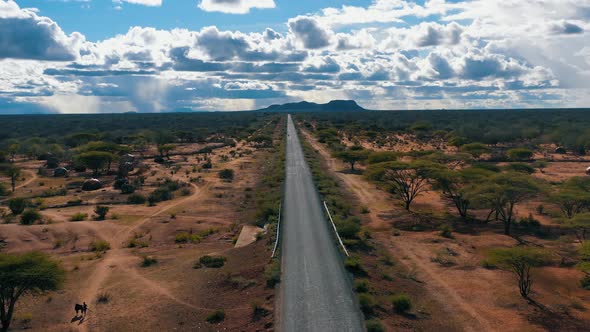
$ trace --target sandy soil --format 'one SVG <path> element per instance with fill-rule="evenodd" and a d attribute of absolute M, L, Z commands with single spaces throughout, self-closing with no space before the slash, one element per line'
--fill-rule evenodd
<path fill-rule="evenodd" d="M 40 297 L 26 297 L 18 305 L 14 328 L 27 328 L 40 331 L 137 331 L 160 330 L 235 330 L 250 331 L 272 329 L 273 291 L 265 288 L 264 269 L 271 254 L 267 241 L 254 241 L 234 249 L 234 242 L 242 225 L 254 223 L 252 206 L 246 202 L 245 188 L 253 188 L 258 180 L 257 164 L 268 152 L 256 151 L 241 156 L 230 151 L 254 150 L 246 145 L 241 144 L 234 148 L 229 147 L 217 150 L 209 156 L 213 161 L 214 168 L 209 171 L 193 172 L 192 167 L 204 161 L 203 157 L 173 156 L 174 166 L 170 168 L 145 160 L 149 168 L 145 187 L 139 191 L 146 195 L 154 189 L 150 184 L 165 177 L 187 182 L 192 178 L 200 178 L 190 185 L 190 194 L 149 207 L 142 205 L 107 205 L 111 208 L 107 221 L 93 221 L 69 222 L 70 216 L 80 212 L 93 215 L 94 205 L 46 209 L 41 211 L 46 224 L 27 226 L 12 224 L 0 224 L 0 237 L 6 241 L 5 252 L 22 252 L 32 250 L 41 250 L 52 254 L 60 260 L 68 272 L 63 290 Z M 68 182 L 83 180 L 76 175 L 66 179 L 39 176 L 32 170 L 39 166 L 26 162 L 28 168 L 24 173 L 25 180 L 20 183 L 15 195 L 32 197 L 49 188 L 58 188 Z M 43 199 L 45 204 L 52 205 L 79 197 L 89 204 L 127 198 L 110 187 L 90 193 L 68 190 L 68 195 Z M 221 269 L 200 268 L 195 270 L 193 266 L 202 255 L 224 255 L 228 260 Z M 195 244 L 175 244 L 175 235 L 181 232 L 204 233 L 202 242 Z M 88 246 L 93 240 L 107 240 L 112 248 L 100 256 L 88 250 Z M 227 318 L 219 325 L 211 325 L 204 319 L 215 309 L 224 309 Z M 87 302 L 91 310 L 83 320 L 74 317 L 73 304 Z M 218 178 L 217 171 L 224 168 L 234 169 L 236 177 L 232 183 L 225 182 Z M 128 241 L 135 237 L 146 243 L 146 248 L 127 248 Z M 142 255 L 148 255 L 157 259 L 157 264 L 141 268 Z M 266 309 L 265 315 L 253 317 L 254 302 Z M 28 313 L 33 315 L 31 322 L 20 322 L 18 316 Z M 97 298 L 106 293 L 109 298 L 108 303 L 98 303 Z M 187 151 L 198 148 L 184 147 Z"/>

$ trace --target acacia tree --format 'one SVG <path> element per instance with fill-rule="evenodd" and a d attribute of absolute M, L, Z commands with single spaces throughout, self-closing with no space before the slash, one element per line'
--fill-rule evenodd
<path fill-rule="evenodd" d="M 542 266 L 546 264 L 550 256 L 546 252 L 539 249 L 527 247 L 514 247 L 512 248 L 497 248 L 489 251 L 487 257 L 487 262 L 500 268 L 513 272 L 517 276 L 519 292 L 522 297 L 528 300 L 532 289 L 533 281 L 532 268 Z"/>
<path fill-rule="evenodd" d="M 590 232 L 590 213 L 582 213 L 578 214 L 570 219 L 566 219 L 564 225 L 567 228 L 571 229 L 575 232 L 576 236 L 580 242 L 587 240 L 588 235 Z"/>
<path fill-rule="evenodd" d="M 8 331 L 13 315 L 16 303 L 20 297 L 26 294 L 31 294 L 58 289 L 63 283 L 65 272 L 58 263 L 45 254 L 38 252 L 32 252 L 23 254 L 0 254 L 0 319 L 2 332 Z"/>
<path fill-rule="evenodd" d="M 93 170 L 93 174 L 96 178 L 100 173 L 100 172 L 105 166 L 110 164 L 116 157 L 112 153 L 100 151 L 91 151 L 89 152 L 84 152 L 78 156 L 78 160 L 87 167 Z"/>
<path fill-rule="evenodd" d="M 392 193 L 400 198 L 404 203 L 405 209 L 409 210 L 414 199 L 422 193 L 428 191 L 429 187 L 429 180 L 435 165 L 431 163 L 419 160 L 410 163 L 398 162 L 393 162 L 387 163 L 386 169 L 383 178 L 386 182 L 392 186 Z"/>
<path fill-rule="evenodd" d="M 551 201 L 558 205 L 566 218 L 571 218 L 578 214 L 582 212 L 590 206 L 590 195 L 587 191 L 567 188 L 569 189 L 563 189 L 558 192 L 551 195 Z"/>
<path fill-rule="evenodd" d="M 441 190 L 443 197 L 450 201 L 455 207 L 462 218 L 467 218 L 467 213 L 470 206 L 470 201 L 468 197 L 467 190 L 470 184 L 479 181 L 492 174 L 492 172 L 477 168 L 468 168 L 461 170 L 444 169 L 434 172 L 433 171 L 434 188 Z"/>
<path fill-rule="evenodd" d="M 357 162 L 361 162 L 367 160 L 369 156 L 369 151 L 362 148 L 358 149 L 359 148 L 339 152 L 335 154 L 336 157 L 349 164 L 351 171 L 354 171 L 354 167 Z"/>
<path fill-rule="evenodd" d="M 6 176 L 10 178 L 11 184 L 12 192 L 14 192 L 16 188 L 16 182 L 18 178 L 21 174 L 21 172 L 20 168 L 19 168 L 13 164 L 9 164 L 5 165 L 0 169 Z"/>
<path fill-rule="evenodd" d="M 512 222 L 514 221 L 514 209 L 517 204 L 537 194 L 540 190 L 536 183 L 527 175 L 520 173 L 508 172 L 510 173 L 501 173 L 490 177 L 482 183 L 474 184 L 468 192 L 467 197 L 472 201 L 476 202 L 480 205 L 490 208 L 490 213 L 487 218 L 493 213 L 504 223 L 504 233 L 510 236 Z"/>

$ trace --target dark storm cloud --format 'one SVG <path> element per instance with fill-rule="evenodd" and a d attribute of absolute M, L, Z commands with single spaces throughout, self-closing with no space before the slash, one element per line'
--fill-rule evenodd
<path fill-rule="evenodd" d="M 191 71 L 202 72 L 221 71 L 229 69 L 230 65 L 228 64 L 216 62 L 206 62 L 202 60 L 188 58 L 187 55 L 189 51 L 189 47 L 178 47 L 170 50 L 169 55 L 173 62 L 172 68 L 177 71 Z"/>
<path fill-rule="evenodd" d="M 323 28 L 319 24 L 315 19 L 308 17 L 298 17 L 289 21 L 289 27 L 292 32 L 303 44 L 305 48 L 312 49 L 317 49 L 329 46 L 330 42 L 330 37 L 328 32 Z"/>
<path fill-rule="evenodd" d="M 24 17 L 0 18 L 0 58 L 30 59 L 39 60 L 62 61 L 70 61 L 76 58 L 73 50 L 66 45 L 65 37 L 56 23 L 46 18 L 41 18 L 30 12 L 30 16 Z"/>

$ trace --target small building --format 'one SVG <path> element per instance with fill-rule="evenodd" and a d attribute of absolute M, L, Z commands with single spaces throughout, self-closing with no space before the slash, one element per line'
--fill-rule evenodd
<path fill-rule="evenodd" d="M 100 180 L 93 178 L 85 181 L 84 182 L 82 186 L 82 190 L 87 191 L 92 191 L 97 190 L 102 188 L 102 184 Z"/>
<path fill-rule="evenodd" d="M 66 177 L 68 175 L 68 171 L 67 169 L 63 167 L 59 167 L 59 168 L 54 169 L 53 176 L 56 177 Z"/>

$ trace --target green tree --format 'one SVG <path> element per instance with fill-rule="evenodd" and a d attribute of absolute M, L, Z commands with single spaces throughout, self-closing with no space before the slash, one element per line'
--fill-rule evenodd
<path fill-rule="evenodd" d="M 16 188 L 16 182 L 21 174 L 21 172 L 20 168 L 19 168 L 13 164 L 8 164 L 4 165 L 0 165 L 0 171 L 10 178 L 11 184 L 12 192 L 14 192 Z"/>
<path fill-rule="evenodd" d="M 510 236 L 512 222 L 515 220 L 514 209 L 517 204 L 536 195 L 540 190 L 539 186 L 532 180 L 530 176 L 519 173 L 511 173 L 500 173 L 490 177 L 485 181 L 472 185 L 467 194 L 468 199 L 477 204 L 484 207 L 490 208 L 490 214 L 495 213 L 497 217 L 504 223 L 504 233 Z"/>
<path fill-rule="evenodd" d="M 115 159 L 115 157 L 112 153 L 100 151 L 91 151 L 82 153 L 78 156 L 78 160 L 87 167 L 93 170 L 93 175 L 96 177 L 100 175 L 100 171 L 103 169 Z"/>
<path fill-rule="evenodd" d="M 417 196 L 428 190 L 428 181 L 431 177 L 432 171 L 436 168 L 435 164 L 419 160 L 410 163 L 398 162 L 392 162 L 386 163 L 385 171 L 382 179 L 392 187 L 392 193 L 403 201 L 406 210 L 410 209 L 411 204 Z"/>
<path fill-rule="evenodd" d="M 576 215 L 570 219 L 566 219 L 563 226 L 572 230 L 575 232 L 576 236 L 580 242 L 587 240 L 588 233 L 590 232 L 590 213 L 581 213 Z"/>
<path fill-rule="evenodd" d="M 11 199 L 8 201 L 9 208 L 14 215 L 18 215 L 22 213 L 25 209 L 27 205 L 27 200 L 24 198 L 20 197 L 16 197 Z"/>
<path fill-rule="evenodd" d="M 97 205 L 95 208 L 94 212 L 96 213 L 97 217 L 96 219 L 99 220 L 104 220 L 110 209 L 109 207 L 105 206 Z"/>
<path fill-rule="evenodd" d="M 335 154 L 336 157 L 349 164 L 351 171 L 354 171 L 354 167 L 357 162 L 361 162 L 367 160 L 369 156 L 370 151 L 363 149 L 351 149 L 339 152 Z"/>
<path fill-rule="evenodd" d="M 59 289 L 63 282 L 65 276 L 65 272 L 58 263 L 45 254 L 38 252 L 33 252 L 22 254 L 0 254 L 0 321 L 2 325 L 1 331 L 8 331 L 14 313 L 15 305 L 21 296 L 28 294 L 32 294 Z"/>
<path fill-rule="evenodd" d="M 18 152 L 20 148 L 20 144 L 16 143 L 12 143 L 14 144 L 10 144 L 8 148 L 8 152 L 10 155 L 10 162 L 13 163 L 14 163 L 16 155 Z"/>
<path fill-rule="evenodd" d="M 578 189 L 566 187 L 555 193 L 550 196 L 550 201 L 558 205 L 563 214 L 567 218 L 571 218 L 585 210 L 590 206 L 590 194 L 586 191 Z"/>
<path fill-rule="evenodd" d="M 549 255 L 544 251 L 539 249 L 527 247 L 515 247 L 511 248 L 498 248 L 490 250 L 487 255 L 487 263 L 509 271 L 516 275 L 518 282 L 519 293 L 523 298 L 528 299 L 532 289 L 533 281 L 532 268 L 546 265 L 549 259 Z"/>
<path fill-rule="evenodd" d="M 466 218 L 470 205 L 470 201 L 468 198 L 467 189 L 471 184 L 484 179 L 494 173 L 478 168 L 469 168 L 461 170 L 442 169 L 433 173 L 434 184 L 434 188 L 440 190 L 445 198 L 453 204 L 462 218 Z"/>
<path fill-rule="evenodd" d="M 161 144 L 163 145 L 158 145 L 157 148 L 160 155 L 160 157 L 170 159 L 170 152 L 175 149 L 176 146 L 173 144 Z"/>

